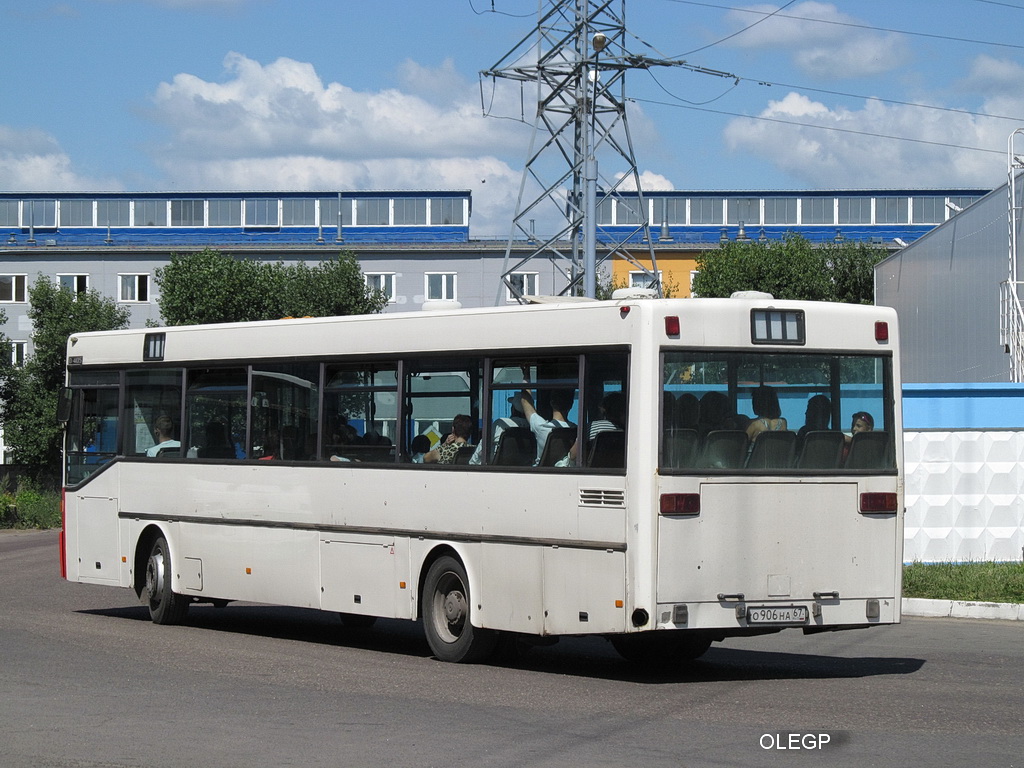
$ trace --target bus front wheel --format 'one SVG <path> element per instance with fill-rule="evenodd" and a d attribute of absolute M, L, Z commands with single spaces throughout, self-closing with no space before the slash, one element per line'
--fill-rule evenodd
<path fill-rule="evenodd" d="M 173 592 L 171 588 L 171 560 L 168 546 L 165 538 L 160 536 L 154 542 L 146 563 L 145 582 L 145 592 L 151 619 L 155 624 L 175 624 L 180 623 L 188 609 L 189 601 L 185 596 Z"/>
<path fill-rule="evenodd" d="M 443 556 L 433 563 L 427 572 L 422 599 L 424 631 L 431 649 L 439 660 L 451 662 L 470 662 L 482 660 L 494 651 L 497 641 L 497 632 L 474 627 L 470 620 L 471 603 L 466 572 L 461 563 L 453 557 Z"/>

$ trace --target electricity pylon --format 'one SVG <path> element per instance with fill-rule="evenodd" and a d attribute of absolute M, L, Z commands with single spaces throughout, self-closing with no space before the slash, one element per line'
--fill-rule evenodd
<path fill-rule="evenodd" d="M 630 54 L 626 47 L 625 0 L 540 0 L 537 27 L 491 68 L 481 73 L 484 78 L 503 78 L 536 86 L 536 115 L 503 268 L 502 282 L 517 299 L 522 300 L 523 285 L 511 277 L 533 259 L 547 256 L 566 279 L 561 295 L 595 296 L 598 265 L 611 257 L 623 257 L 647 275 L 647 284 L 661 294 L 647 206 L 642 191 L 626 115 L 625 74 L 631 69 L 678 65 L 684 62 L 653 59 Z M 632 229 L 612 231 L 599 226 L 597 212 L 614 198 L 620 200 L 618 211 Z M 531 222 L 554 205 L 555 231 L 537 238 Z M 650 268 L 636 259 L 626 244 L 632 242 L 634 251 L 641 243 L 650 261 Z M 535 246 L 527 257 L 513 256 L 514 247 L 525 240 Z M 540 193 L 527 198 L 530 181 L 540 187 Z M 631 195 L 624 199 L 620 193 L 628 189 Z M 499 285 L 498 303 L 503 296 Z"/>

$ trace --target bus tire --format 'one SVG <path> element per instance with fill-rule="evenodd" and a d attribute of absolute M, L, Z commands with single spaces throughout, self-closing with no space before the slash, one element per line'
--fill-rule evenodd
<path fill-rule="evenodd" d="M 482 629 L 473 626 L 470 620 L 471 600 L 465 568 L 458 560 L 450 556 L 443 556 L 434 562 L 427 572 L 422 597 L 424 631 L 430 648 L 439 660 L 460 663 L 479 661 L 489 656 L 496 647 L 498 636 L 495 631 Z"/>
<path fill-rule="evenodd" d="M 145 593 L 151 619 L 154 623 L 164 625 L 180 623 L 187 611 L 190 602 L 187 597 L 173 592 L 171 586 L 172 565 L 168 546 L 165 538 L 161 536 L 154 541 L 146 563 L 145 582 Z"/>
<path fill-rule="evenodd" d="M 616 651 L 626 660 L 649 667 L 669 668 L 678 664 L 692 661 L 703 655 L 710 647 L 713 642 L 711 638 L 700 633 L 682 630 L 664 630 L 634 634 L 613 635 L 609 638 Z"/>

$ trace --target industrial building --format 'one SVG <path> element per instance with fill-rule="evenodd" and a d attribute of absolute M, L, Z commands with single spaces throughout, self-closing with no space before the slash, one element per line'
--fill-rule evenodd
<path fill-rule="evenodd" d="M 348 248 L 356 254 L 368 284 L 389 295 L 388 312 L 418 309 L 425 300 L 457 300 L 464 306 L 488 306 L 516 300 L 502 281 L 509 252 L 516 259 L 531 253 L 530 241 L 508 243 L 507 234 L 471 235 L 472 198 L 466 190 L 347 192 L 328 191 L 0 193 L 0 305 L 8 319 L 1 329 L 13 342 L 17 360 L 30 353 L 31 329 L 27 314 L 28 289 L 41 273 L 73 291 L 94 289 L 131 308 L 133 328 L 159 319 L 157 270 L 168 263 L 171 255 L 210 248 L 241 258 L 314 263 Z M 728 239 L 777 239 L 795 231 L 813 241 L 844 239 L 867 241 L 895 249 L 919 239 L 952 214 L 986 195 L 985 189 L 750 192 L 746 191 L 679 191 L 644 194 L 659 272 L 677 296 L 687 296 L 697 257 Z M 566 287 L 565 265 L 550 257 L 532 259 L 510 277 L 527 294 L 557 294 Z M 598 207 L 598 233 L 611 237 L 634 230 L 641 217 L 640 197 L 626 193 Z M 630 285 L 644 276 L 623 259 L 603 265 L 606 276 L 619 284 Z M 637 260 L 649 262 L 649 250 L 637 235 Z"/>

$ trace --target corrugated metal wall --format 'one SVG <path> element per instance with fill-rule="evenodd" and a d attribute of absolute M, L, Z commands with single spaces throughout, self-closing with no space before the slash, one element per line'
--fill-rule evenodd
<path fill-rule="evenodd" d="M 876 304 L 896 308 L 900 316 L 903 380 L 910 383 L 1000 382 L 1009 380 L 1009 359 L 999 342 L 999 286 L 1008 276 L 1008 240 L 1007 193 L 1004 185 L 904 249 L 879 264 L 875 271 Z"/>

